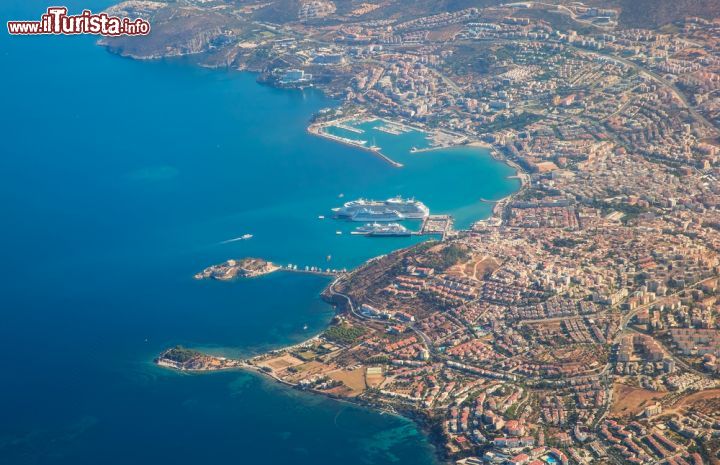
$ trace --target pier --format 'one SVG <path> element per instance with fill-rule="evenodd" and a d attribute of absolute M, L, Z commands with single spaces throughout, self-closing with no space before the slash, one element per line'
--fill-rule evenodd
<path fill-rule="evenodd" d="M 440 235 L 442 240 L 445 240 L 448 234 L 452 231 L 453 221 L 452 217 L 449 215 L 429 215 L 423 222 L 420 232 L 421 235 Z"/>
<path fill-rule="evenodd" d="M 347 269 L 324 268 L 313 266 L 302 266 L 291 264 L 279 267 L 279 271 L 297 273 L 318 275 L 323 276 L 336 277 L 343 274 L 347 273 Z"/>
<path fill-rule="evenodd" d="M 377 126 L 373 128 L 378 131 L 394 135 L 400 135 L 411 131 L 413 129 L 407 128 L 407 127 L 383 120 L 379 120 L 385 124 Z"/>
<path fill-rule="evenodd" d="M 444 146 L 437 145 L 433 146 L 427 147 L 422 148 L 412 147 L 410 151 L 410 153 L 420 153 L 433 151 L 441 149 L 449 148 L 451 146 Z"/>
<path fill-rule="evenodd" d="M 335 135 L 327 132 L 323 129 L 320 134 L 332 140 L 346 144 L 358 147 L 365 148 L 369 150 L 369 147 L 366 147 L 367 141 L 348 138 Z"/>
<path fill-rule="evenodd" d="M 383 118 L 377 118 L 377 120 L 383 122 L 385 126 L 392 129 L 402 133 L 415 131 L 419 131 L 424 132 L 423 128 L 419 128 L 408 125 L 398 121 L 390 120 Z"/>
<path fill-rule="evenodd" d="M 377 130 L 379 130 L 378 131 L 394 135 L 398 135 L 402 134 L 402 132 L 392 128 L 385 126 L 377 126 L 373 128 Z"/>
<path fill-rule="evenodd" d="M 329 125 L 325 125 L 312 132 L 316 134 L 341 143 L 369 151 L 392 166 L 398 168 L 404 167 L 404 165 L 386 156 L 380 151 L 380 147 L 375 146 L 367 147 L 367 141 L 363 140 L 358 140 L 339 136 L 328 133 L 324 128 Z M 337 127 L 337 123 L 332 125 Z"/>
<path fill-rule="evenodd" d="M 352 132 L 358 134 L 363 134 L 365 131 L 359 128 L 354 127 L 344 123 L 339 122 L 334 125 L 335 127 Z"/>
<path fill-rule="evenodd" d="M 396 161 L 388 157 L 382 153 L 381 152 L 379 147 L 374 146 L 367 149 L 373 152 L 373 153 L 380 158 L 391 165 L 397 168 L 400 168 L 404 166 L 403 164 Z"/>

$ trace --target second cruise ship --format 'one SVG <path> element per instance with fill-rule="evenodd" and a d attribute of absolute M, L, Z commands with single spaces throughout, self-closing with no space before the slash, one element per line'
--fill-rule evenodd
<path fill-rule="evenodd" d="M 371 223 L 357 228 L 352 234 L 371 236 L 410 236 L 412 232 L 398 223 L 381 224 L 379 223 Z"/>

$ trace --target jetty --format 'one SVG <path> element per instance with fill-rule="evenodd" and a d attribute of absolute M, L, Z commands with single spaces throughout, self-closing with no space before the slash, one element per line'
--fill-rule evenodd
<path fill-rule="evenodd" d="M 279 271 L 329 276 L 338 276 L 347 273 L 347 269 L 325 268 L 314 266 L 301 266 L 290 264 L 282 266 L 260 258 L 244 258 L 239 260 L 231 259 L 223 263 L 211 266 L 196 274 L 194 278 L 199 280 L 204 279 L 211 279 L 223 281 L 228 281 L 238 278 L 251 278 L 269 274 Z"/>
<path fill-rule="evenodd" d="M 394 135 L 400 135 L 412 131 L 412 129 L 398 124 L 380 119 L 385 124 L 374 126 L 374 129 L 378 131 Z"/>
<path fill-rule="evenodd" d="M 310 274 L 324 276 L 336 277 L 341 275 L 347 273 L 347 269 L 325 268 L 314 266 L 302 266 L 291 264 L 283 266 L 278 267 L 278 271 L 290 272 L 295 273 Z"/>
<path fill-rule="evenodd" d="M 430 215 L 424 219 L 420 232 L 421 235 L 440 235 L 442 240 L 445 240 L 448 235 L 453 229 L 453 218 L 449 215 Z"/>
<path fill-rule="evenodd" d="M 402 134 L 402 132 L 397 130 L 396 129 L 385 126 L 377 126 L 373 128 L 377 130 L 379 130 L 378 131 L 394 135 L 398 135 Z"/>
<path fill-rule="evenodd" d="M 351 126 L 347 124 L 340 122 L 334 125 L 335 127 L 352 132 L 358 134 L 363 134 L 365 131 L 359 128 Z"/>
<path fill-rule="evenodd" d="M 431 147 L 427 147 L 421 148 L 413 147 L 410 149 L 410 153 L 417 153 L 428 152 L 445 148 L 447 148 L 450 146 L 429 146 Z"/>
<path fill-rule="evenodd" d="M 315 132 L 319 135 L 335 141 L 371 152 L 378 157 L 392 166 L 399 168 L 404 166 L 404 165 L 388 157 L 382 153 L 380 147 L 374 145 L 372 146 L 367 146 L 367 141 L 363 140 L 359 140 L 338 136 L 327 132 L 323 126 Z"/>
<path fill-rule="evenodd" d="M 322 129 L 319 133 L 325 137 L 335 141 L 354 146 L 368 149 L 370 148 L 366 147 L 367 141 L 363 140 L 353 139 L 335 135 L 328 132 Z"/>
<path fill-rule="evenodd" d="M 380 151 L 380 147 L 374 146 L 368 148 L 370 151 L 383 160 L 393 166 L 399 168 L 403 167 L 404 165 L 390 158 L 385 155 Z"/>

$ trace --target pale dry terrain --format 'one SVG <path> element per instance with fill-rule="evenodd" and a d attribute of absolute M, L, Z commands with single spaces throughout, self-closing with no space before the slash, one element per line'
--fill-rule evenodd
<path fill-rule="evenodd" d="M 668 394 L 664 392 L 657 392 L 634 387 L 619 383 L 615 383 L 613 389 L 613 397 L 614 401 L 610 410 L 610 415 L 616 417 L 629 416 L 633 416 L 641 412 L 642 410 L 656 401 L 659 401 Z"/>

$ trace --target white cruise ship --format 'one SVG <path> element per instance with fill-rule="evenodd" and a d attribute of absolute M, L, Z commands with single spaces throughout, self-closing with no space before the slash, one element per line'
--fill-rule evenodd
<path fill-rule="evenodd" d="M 407 219 L 424 219 L 429 215 L 430 211 L 423 203 L 414 199 L 406 199 L 399 196 L 382 201 L 361 199 L 345 203 L 342 207 L 333 209 L 336 217 L 341 218 L 351 219 L 355 221 L 376 221 L 367 214 L 380 213 L 381 218 L 387 216 L 389 221 Z M 354 216 L 360 211 L 364 212 L 358 216 L 365 219 L 355 219 Z M 387 212 L 394 212 L 398 215 L 393 218 L 389 218 L 392 214 Z"/>
<path fill-rule="evenodd" d="M 357 228 L 355 234 L 360 234 L 370 236 L 410 236 L 412 232 L 398 223 L 381 224 L 379 223 L 370 223 Z"/>
<path fill-rule="evenodd" d="M 385 222 L 396 221 L 404 219 L 404 216 L 396 210 L 392 210 L 385 208 L 380 209 L 370 208 L 363 208 L 355 211 L 350 217 L 350 221 L 363 222 Z"/>

